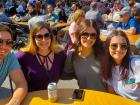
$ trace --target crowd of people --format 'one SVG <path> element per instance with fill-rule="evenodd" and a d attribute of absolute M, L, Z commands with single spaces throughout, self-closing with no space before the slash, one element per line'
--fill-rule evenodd
<path fill-rule="evenodd" d="M 0 22 L 7 22 L 12 24 L 16 21 L 24 21 L 28 22 L 28 26 L 30 31 L 28 37 L 28 41 L 25 47 L 23 47 L 15 53 L 12 49 L 12 47 L 14 44 L 13 37 L 13 33 L 11 29 L 7 26 L 1 23 L 0 24 L 0 84 L 1 86 L 8 74 L 11 79 L 15 84 L 15 89 L 11 99 L 6 105 L 19 105 L 23 100 L 28 92 L 47 89 L 46 88 L 50 82 L 54 82 L 58 83 L 59 79 L 66 80 L 70 80 L 74 78 L 77 80 L 80 89 L 88 89 L 112 93 L 127 98 L 138 101 L 140 102 L 140 55 L 132 55 L 131 48 L 131 44 L 128 39 L 127 34 L 140 34 L 140 3 L 136 1 L 132 0 L 123 0 L 108 1 L 110 2 L 104 1 L 80 0 L 73 2 L 70 0 L 31 0 L 27 1 L 23 0 L 16 0 L 16 10 L 14 14 L 7 14 L 13 9 L 9 9 L 15 7 L 15 2 L 11 0 L 8 0 L 4 3 L 0 3 Z M 57 42 L 55 33 L 53 31 L 53 27 L 49 24 L 53 22 L 53 23 L 64 22 L 69 26 L 67 32 L 63 35 L 66 35 L 70 39 L 65 42 L 67 42 L 65 47 L 62 42 L 62 44 Z M 109 23 L 111 23 L 113 27 L 110 34 L 104 42 L 100 39 L 100 29 L 107 29 Z M 137 49 L 140 49 L 140 37 L 136 43 Z"/>

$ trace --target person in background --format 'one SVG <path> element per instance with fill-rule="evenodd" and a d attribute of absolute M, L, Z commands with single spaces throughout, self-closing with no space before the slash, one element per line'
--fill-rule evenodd
<path fill-rule="evenodd" d="M 57 4 L 56 5 L 54 9 L 54 15 L 55 13 L 58 17 L 59 14 L 62 10 L 62 3 L 63 2 L 59 1 L 55 3 Z"/>
<path fill-rule="evenodd" d="M 59 13 L 58 16 L 59 17 L 58 22 L 63 23 L 63 22 L 67 23 L 67 17 L 63 8 Z"/>
<path fill-rule="evenodd" d="M 36 0 L 35 7 L 36 12 L 37 10 L 38 15 L 42 15 L 41 10 L 42 6 L 41 2 L 42 4 L 41 0 Z"/>
<path fill-rule="evenodd" d="M 85 19 L 92 19 L 97 21 L 100 28 L 101 30 L 104 26 L 104 22 L 102 18 L 102 16 L 97 7 L 97 2 L 92 2 L 90 5 L 91 9 L 88 11 L 87 11 L 85 15 Z"/>
<path fill-rule="evenodd" d="M 2 2 L 0 2 L 0 22 L 4 22 L 13 23 L 11 19 L 4 13 L 4 6 Z"/>
<path fill-rule="evenodd" d="M 12 47 L 14 43 L 12 39 L 12 35 L 13 33 L 9 27 L 5 25 L 0 24 L 0 87 L 4 81 L 8 75 L 9 75 L 12 81 L 13 81 L 15 85 L 15 89 L 12 97 L 8 103 L 5 105 L 20 105 L 21 103 L 25 97 L 27 93 L 27 84 L 22 71 L 17 59 L 16 58 L 14 54 L 15 53 L 11 51 L 12 49 Z"/>
<path fill-rule="evenodd" d="M 65 80 L 67 79 L 71 79 L 76 78 L 78 82 L 79 88 L 84 89 L 90 89 L 102 91 L 105 91 L 105 89 L 102 83 L 101 77 L 100 74 L 100 60 L 102 56 L 103 50 L 102 41 L 101 43 L 100 36 L 100 31 L 95 20 L 86 20 L 79 26 L 81 27 L 80 32 L 78 38 L 78 43 L 75 47 L 75 50 L 71 50 L 67 56 L 67 57 L 63 73 L 62 74 L 61 78 Z"/>
<path fill-rule="evenodd" d="M 76 11 L 82 8 L 80 4 L 78 2 L 74 3 L 76 2 L 73 2 L 71 7 L 72 9 L 72 11 L 69 16 L 67 22 L 69 24 L 71 24 L 73 20 L 73 17 Z"/>
<path fill-rule="evenodd" d="M 17 14 L 20 15 L 24 15 L 25 13 L 25 1 L 21 0 L 19 3 L 17 8 L 16 9 Z"/>
<path fill-rule="evenodd" d="M 9 17 L 9 15 L 12 16 L 15 12 L 16 14 L 16 9 L 14 5 L 14 1 L 12 0 L 6 0 L 6 2 L 4 6 L 5 7 L 5 11 Z M 12 12 L 12 13 L 11 14 L 11 12 Z"/>
<path fill-rule="evenodd" d="M 83 10 L 77 10 L 73 15 L 73 19 L 71 25 L 70 23 L 69 32 L 69 38 L 70 36 L 69 40 L 70 39 L 66 48 L 67 52 L 68 53 L 70 49 L 72 49 L 74 44 L 78 43 L 77 42 L 77 39 L 78 35 L 77 34 L 79 30 L 80 27 L 79 26 L 81 22 L 85 19 L 85 14 Z"/>
<path fill-rule="evenodd" d="M 109 14 L 110 18 L 111 16 L 113 21 L 118 22 L 120 19 L 120 12 L 121 10 L 124 6 L 119 2 L 115 2 L 111 11 L 113 11 Z"/>
<path fill-rule="evenodd" d="M 134 7 L 131 9 L 131 14 L 138 22 L 140 26 L 140 8 Z"/>
<path fill-rule="evenodd" d="M 28 21 L 31 17 L 30 13 L 32 13 L 32 11 L 35 11 L 35 7 L 36 1 L 34 0 L 29 0 L 27 4 L 27 9 L 28 11 L 25 16 L 21 16 L 15 15 L 11 17 L 12 19 L 12 20 L 24 22 L 28 22 Z"/>
<path fill-rule="evenodd" d="M 139 49 L 140 49 L 140 37 L 135 43 L 136 48 Z M 140 53 L 140 52 L 139 51 L 139 53 Z"/>
<path fill-rule="evenodd" d="M 38 11 L 36 10 L 34 10 L 30 12 L 30 18 L 28 22 L 29 29 L 31 29 L 32 26 L 36 23 L 40 21 L 45 21 L 46 20 L 44 16 L 43 15 L 41 16 L 42 15 L 38 16 Z"/>
<path fill-rule="evenodd" d="M 71 8 L 71 4 L 68 2 L 66 2 L 65 5 L 64 10 L 67 17 L 69 17 L 70 14 L 72 10 Z"/>
<path fill-rule="evenodd" d="M 128 4 L 132 9 L 135 5 L 136 1 L 134 0 L 128 0 Z"/>
<path fill-rule="evenodd" d="M 59 17 L 55 14 L 54 14 L 52 5 L 48 4 L 50 5 L 47 5 L 46 9 L 47 7 L 47 13 L 45 15 L 47 23 L 48 22 L 54 22 L 54 23 L 58 22 Z"/>
<path fill-rule="evenodd" d="M 63 69 L 66 57 L 66 55 L 63 50 L 62 46 L 56 44 L 55 41 L 54 36 L 53 36 L 49 26 L 44 22 L 36 22 L 30 30 L 29 40 L 28 45 L 24 48 L 22 48 L 18 53 L 17 51 L 16 56 L 18 59 L 24 74 L 28 84 L 28 89 L 29 93 L 31 91 L 43 90 L 47 89 L 47 85 L 51 82 L 55 82 L 57 83 L 59 79 Z"/>
<path fill-rule="evenodd" d="M 140 67 L 140 56 L 131 56 L 130 53 L 130 44 L 128 39 L 126 35 L 123 31 L 118 30 L 114 30 L 107 38 L 105 44 L 105 53 L 102 60 L 102 73 L 101 73 L 104 80 L 107 84 L 107 88 L 108 92 L 113 94 L 117 94 L 124 97 L 135 100 L 140 101 L 140 92 L 139 94 L 140 88 Z"/>
<path fill-rule="evenodd" d="M 116 29 L 121 30 L 128 34 L 139 34 L 140 32 L 140 25 L 137 20 L 133 17 L 131 15 L 131 9 L 128 5 L 127 7 L 124 7 L 120 12 L 120 22 L 118 22 L 115 26 Z"/>

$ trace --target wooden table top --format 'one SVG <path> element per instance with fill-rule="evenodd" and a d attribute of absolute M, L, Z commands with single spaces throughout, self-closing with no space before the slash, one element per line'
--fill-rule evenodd
<path fill-rule="evenodd" d="M 15 22 L 16 24 L 28 26 L 28 22 Z"/>
<path fill-rule="evenodd" d="M 54 28 L 63 27 L 68 26 L 68 24 L 64 22 L 58 22 L 56 23 L 50 22 L 50 26 Z"/>
<path fill-rule="evenodd" d="M 133 35 L 127 34 L 127 36 L 131 44 L 135 44 L 136 41 L 140 38 L 140 34 Z M 102 41 L 105 41 L 107 37 L 107 35 L 104 35 L 101 33 L 100 37 Z"/>

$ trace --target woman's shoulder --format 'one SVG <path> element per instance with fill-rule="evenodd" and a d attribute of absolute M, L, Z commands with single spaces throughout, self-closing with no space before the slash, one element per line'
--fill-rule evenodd
<path fill-rule="evenodd" d="M 54 54 L 57 56 L 61 58 L 62 57 L 66 57 L 66 55 L 65 51 L 61 51 L 59 52 Z"/>
<path fill-rule="evenodd" d="M 134 56 L 130 56 L 130 69 L 134 70 L 132 71 L 135 72 L 140 71 L 140 56 L 138 55 L 132 55 Z"/>
<path fill-rule="evenodd" d="M 130 58 L 130 62 L 133 63 L 139 61 L 140 61 L 140 55 L 131 55 Z"/>
<path fill-rule="evenodd" d="M 15 55 L 14 51 L 10 51 L 9 54 L 4 58 L 7 59 L 12 59 L 16 56 Z"/>
<path fill-rule="evenodd" d="M 33 56 L 32 54 L 28 52 L 19 51 L 16 53 L 16 57 L 18 58 L 22 58 L 25 57 L 23 58 Z"/>

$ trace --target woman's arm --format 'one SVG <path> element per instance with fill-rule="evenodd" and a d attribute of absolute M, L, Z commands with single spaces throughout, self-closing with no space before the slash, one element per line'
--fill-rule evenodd
<path fill-rule="evenodd" d="M 66 80 L 70 80 L 74 78 L 75 78 L 75 74 L 73 64 L 73 56 L 74 52 L 72 51 L 70 52 L 68 53 L 70 54 L 68 54 L 65 62 L 64 69 L 61 76 L 61 79 Z"/>
<path fill-rule="evenodd" d="M 20 105 L 23 100 L 25 97 L 27 93 L 27 84 L 24 76 L 22 70 L 16 69 L 18 70 L 14 70 L 10 72 L 10 77 L 15 84 L 16 88 L 11 99 L 7 105 Z"/>

